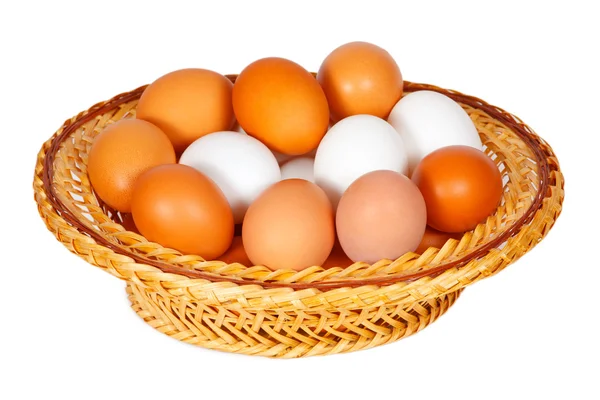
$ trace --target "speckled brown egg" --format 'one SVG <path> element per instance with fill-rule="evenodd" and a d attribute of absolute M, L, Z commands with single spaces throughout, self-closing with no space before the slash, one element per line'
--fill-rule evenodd
<path fill-rule="evenodd" d="M 90 181 L 97 195 L 109 206 L 121 212 L 130 212 L 133 186 L 139 176 L 148 169 L 157 165 L 175 163 L 176 159 L 173 147 L 167 136 L 157 127 L 149 122 L 133 119 L 126 119 L 115 122 L 104 129 L 95 139 L 89 152 L 87 168 Z"/>

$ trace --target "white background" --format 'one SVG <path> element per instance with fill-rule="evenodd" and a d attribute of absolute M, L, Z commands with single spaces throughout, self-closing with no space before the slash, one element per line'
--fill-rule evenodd
<path fill-rule="evenodd" d="M 106 0 L 67 3 L 63 1 L 3 1 L 0 7 L 0 160 L 1 164 L 0 273 L 0 399 L 211 398 L 267 399 L 436 398 L 485 399 L 528 398 L 599 399 L 600 290 L 598 158 L 600 111 L 598 45 L 600 31 L 593 1 L 558 2 L 560 6 L 521 1 L 481 2 L 316 1 L 286 2 L 241 1 L 189 2 L 164 1 L 158 5 Z M 274 55 L 290 58 L 314 71 L 336 46 L 352 40 L 366 40 L 386 48 L 398 62 L 406 79 L 456 89 L 482 98 L 520 116 L 554 147 L 566 177 L 565 211 L 546 239 L 529 254 L 499 275 L 469 287 L 448 314 L 417 335 L 394 344 L 352 354 L 285 361 L 226 354 L 190 346 L 160 334 L 142 322 L 129 308 L 122 282 L 75 257 L 52 237 L 37 214 L 31 186 L 36 154 L 42 143 L 68 118 L 95 103 L 144 84 L 169 71 L 192 66 L 233 74 L 255 59 Z"/>

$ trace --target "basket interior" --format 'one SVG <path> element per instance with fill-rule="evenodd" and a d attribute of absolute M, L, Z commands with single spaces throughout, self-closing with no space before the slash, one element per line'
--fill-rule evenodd
<path fill-rule="evenodd" d="M 91 232 L 96 232 L 107 242 L 122 250 L 123 254 L 135 254 L 151 262 L 155 261 L 191 271 L 204 271 L 226 277 L 249 278 L 264 281 L 291 282 L 309 282 L 346 279 L 359 279 L 397 275 L 407 275 L 426 271 L 440 265 L 464 258 L 478 249 L 494 241 L 524 216 L 538 195 L 540 188 L 539 166 L 530 145 L 510 128 L 481 109 L 465 104 L 461 104 L 476 126 L 485 147 L 485 152 L 494 160 L 502 174 L 504 187 L 503 198 L 496 212 L 471 231 L 464 233 L 461 240 L 449 239 L 441 250 L 431 248 L 421 255 L 408 253 L 395 260 L 382 260 L 374 264 L 358 263 L 325 269 L 315 266 L 300 272 L 289 270 L 270 270 L 262 266 L 245 266 L 237 263 L 229 264 L 216 260 L 204 260 L 200 255 L 183 255 L 176 250 L 165 248 L 157 243 L 150 242 L 138 233 L 127 230 L 127 220 L 131 216 L 116 212 L 105 205 L 94 193 L 87 175 L 87 158 L 94 138 L 104 127 L 121 119 L 135 117 L 137 99 L 133 99 L 104 112 L 74 130 L 58 147 L 53 164 L 52 184 L 57 199 Z M 501 250 L 508 242 L 504 240 L 494 244 L 490 251 Z"/>

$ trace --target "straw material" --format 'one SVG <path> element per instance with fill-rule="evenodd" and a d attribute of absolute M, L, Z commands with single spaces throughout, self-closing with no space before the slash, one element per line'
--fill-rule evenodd
<path fill-rule="evenodd" d="M 133 310 L 149 324 L 161 332 L 185 342 L 208 348 L 244 354 L 288 358 L 339 353 L 360 350 L 392 342 L 418 332 L 443 314 L 454 302 L 462 290 L 408 306 L 399 305 L 391 306 L 384 305 L 340 313 L 324 311 L 316 312 L 273 312 L 265 310 L 250 312 L 219 306 L 211 306 L 185 300 L 180 297 L 165 297 L 160 293 L 146 291 L 136 285 L 129 283 L 126 287 Z"/>
<path fill-rule="evenodd" d="M 371 265 L 361 263 L 324 270 L 317 266 L 299 272 L 288 270 L 271 271 L 264 267 L 206 261 L 195 255 L 182 255 L 125 229 L 122 224 L 124 216 L 108 208 L 93 193 L 86 171 L 87 157 L 94 137 L 106 126 L 118 120 L 135 116 L 135 108 L 143 87 L 98 104 L 67 121 L 41 149 L 35 169 L 34 188 L 38 209 L 48 228 L 71 252 L 125 281 L 133 309 L 149 324 L 164 333 L 180 340 L 210 348 L 238 353 L 287 358 L 352 351 L 388 343 L 417 332 L 432 322 L 452 305 L 464 287 L 498 272 L 530 250 L 546 235 L 560 213 L 564 194 L 564 183 L 558 162 L 550 146 L 516 117 L 479 99 L 433 86 L 406 82 L 405 92 L 427 89 L 446 94 L 461 104 L 477 127 L 487 152 L 500 168 L 505 182 L 503 200 L 496 212 L 472 231 L 465 233 L 460 241 L 450 239 L 440 250 L 431 248 L 422 255 L 409 253 L 396 260 L 383 260 Z"/>

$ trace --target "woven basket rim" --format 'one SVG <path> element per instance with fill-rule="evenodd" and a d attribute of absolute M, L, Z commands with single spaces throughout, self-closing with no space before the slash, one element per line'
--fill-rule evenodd
<path fill-rule="evenodd" d="M 51 206 L 65 221 L 80 233 L 91 238 L 101 245 L 116 253 L 129 257 L 139 263 L 153 266 L 166 273 L 181 275 L 193 279 L 203 279 L 214 282 L 229 282 L 241 285 L 256 285 L 266 288 L 314 289 L 325 291 L 345 287 L 356 287 L 368 285 L 386 286 L 401 282 L 411 282 L 426 277 L 433 278 L 452 268 L 457 268 L 483 256 L 518 233 L 524 226 L 530 222 L 541 208 L 549 186 L 549 165 L 546 153 L 542 147 L 545 143 L 515 116 L 476 97 L 465 95 L 459 92 L 440 88 L 436 86 L 405 81 L 404 86 L 405 93 L 421 90 L 432 90 L 445 95 L 458 102 L 480 110 L 507 126 L 530 148 L 538 166 L 538 189 L 535 197 L 527 211 L 507 229 L 496 237 L 463 257 L 414 273 L 393 275 L 360 279 L 359 278 L 308 282 L 281 282 L 229 276 L 210 272 L 188 269 L 182 266 L 171 264 L 143 256 L 116 245 L 105 238 L 98 232 L 89 228 L 75 217 L 57 196 L 52 183 L 55 156 L 62 142 L 80 127 L 98 116 L 132 100 L 136 100 L 148 85 L 142 86 L 132 91 L 118 95 L 107 101 L 93 106 L 84 114 L 66 124 L 58 135 L 53 138 L 44 158 L 42 175 L 43 189 Z M 238 75 L 226 75 L 233 83 Z"/>

